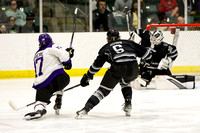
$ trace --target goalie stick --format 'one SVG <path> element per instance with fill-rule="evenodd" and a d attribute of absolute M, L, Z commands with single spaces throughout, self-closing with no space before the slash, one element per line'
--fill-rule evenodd
<path fill-rule="evenodd" d="M 21 107 L 17 107 L 14 103 L 13 101 L 9 101 L 9 104 L 12 109 L 16 111 L 20 110 L 27 107 L 32 105 L 36 103 L 37 102 L 33 102 L 28 104 Z M 71 87 L 64 90 L 63 92 L 65 92 L 72 89 L 77 87 L 81 85 L 80 84 L 76 84 L 78 85 L 75 85 Z M 54 94 L 51 96 L 55 96 L 55 92 Z"/>

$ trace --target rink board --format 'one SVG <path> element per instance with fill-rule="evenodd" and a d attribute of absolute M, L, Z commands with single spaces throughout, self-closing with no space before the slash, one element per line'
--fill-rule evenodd
<path fill-rule="evenodd" d="M 4 79 L 19 78 L 34 78 L 35 76 L 34 70 L 20 70 L 16 71 L 0 71 L 0 79 Z M 172 69 L 172 73 L 175 74 L 182 74 L 184 73 L 189 74 L 194 74 L 194 75 L 198 73 L 199 73 L 200 67 L 200 66 L 173 66 Z M 83 76 L 83 74 L 87 72 L 88 69 L 72 69 L 70 70 L 66 70 L 67 73 L 72 77 L 76 77 Z M 103 68 L 96 74 L 94 75 L 96 76 L 103 76 L 107 69 L 108 68 Z"/>

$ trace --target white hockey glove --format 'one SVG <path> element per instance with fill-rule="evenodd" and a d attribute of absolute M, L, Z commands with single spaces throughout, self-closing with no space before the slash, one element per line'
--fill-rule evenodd
<path fill-rule="evenodd" d="M 160 62 L 157 68 L 161 70 L 165 69 L 166 70 L 167 70 L 172 62 L 172 59 L 168 57 L 167 58 L 163 58 Z"/>
<path fill-rule="evenodd" d="M 138 34 L 133 31 L 130 35 L 130 40 L 134 41 L 135 43 L 140 44 L 141 42 L 141 38 Z"/>

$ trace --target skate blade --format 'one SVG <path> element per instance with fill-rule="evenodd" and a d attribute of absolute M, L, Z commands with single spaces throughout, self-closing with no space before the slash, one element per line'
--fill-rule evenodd
<path fill-rule="evenodd" d="M 131 112 L 125 112 L 125 115 L 130 117 L 131 116 Z"/>
<path fill-rule="evenodd" d="M 75 118 L 75 119 L 79 119 L 85 116 L 84 114 L 77 114 Z"/>
<path fill-rule="evenodd" d="M 41 114 L 35 114 L 37 115 L 33 116 L 28 115 L 23 118 L 26 120 L 31 120 L 41 118 Z"/>
<path fill-rule="evenodd" d="M 124 111 L 126 116 L 131 116 L 131 109 L 127 109 L 125 110 Z"/>
<path fill-rule="evenodd" d="M 55 109 L 55 114 L 58 115 L 60 114 L 60 112 L 58 108 L 56 111 Z"/>

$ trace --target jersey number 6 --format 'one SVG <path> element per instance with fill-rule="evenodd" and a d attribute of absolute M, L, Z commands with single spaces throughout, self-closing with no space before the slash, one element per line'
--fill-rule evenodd
<path fill-rule="evenodd" d="M 120 53 L 124 52 L 124 48 L 123 50 L 122 45 L 118 45 L 120 44 L 112 46 L 114 50 L 116 53 Z"/>

